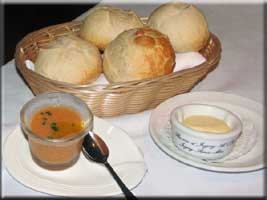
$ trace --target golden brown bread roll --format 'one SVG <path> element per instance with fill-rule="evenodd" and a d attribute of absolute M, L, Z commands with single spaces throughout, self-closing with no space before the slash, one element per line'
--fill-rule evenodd
<path fill-rule="evenodd" d="M 105 50 L 103 58 L 103 70 L 106 77 L 109 82 L 122 82 L 126 81 L 139 80 L 147 78 L 151 78 L 167 74 L 172 73 L 175 63 L 175 53 L 167 36 L 163 34 L 156 30 L 146 27 L 141 28 L 137 28 L 126 31 L 122 33 L 115 39 L 111 42 Z"/>
<path fill-rule="evenodd" d="M 148 25 L 156 29 L 165 34 L 169 37 L 173 47 L 176 52 L 198 51 L 206 45 L 209 38 L 209 34 L 208 25 L 204 15 L 198 8 L 193 5 L 184 3 L 167 3 L 160 6 L 151 13 L 148 20 Z"/>
<path fill-rule="evenodd" d="M 126 30 L 144 26 L 140 19 L 135 12 L 112 7 L 108 6 L 98 6 L 89 11 L 87 17 L 83 21 L 81 26 L 80 35 L 82 38 L 96 45 L 99 49 L 104 50 L 109 43 L 122 32 Z"/>
<path fill-rule="evenodd" d="M 64 36 L 58 38 L 54 41 L 50 43 L 44 48 L 40 49 L 40 50 L 35 63 L 35 72 L 36 72 L 48 78 L 59 81 L 78 84 L 84 84 L 93 81 L 98 78 L 102 71 L 102 59 L 99 50 L 92 44 L 83 40 L 76 36 L 72 35 Z"/>

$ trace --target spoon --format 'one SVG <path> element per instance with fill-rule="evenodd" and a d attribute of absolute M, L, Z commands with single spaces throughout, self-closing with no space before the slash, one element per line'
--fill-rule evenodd
<path fill-rule="evenodd" d="M 133 194 L 125 185 L 116 173 L 108 162 L 107 160 L 109 155 L 109 150 L 107 146 L 103 140 L 96 134 L 92 132 L 88 132 L 90 133 L 85 136 L 82 147 L 82 151 L 85 157 L 92 160 L 105 165 L 120 187 L 122 191 L 125 195 L 126 199 L 133 199 L 137 200 L 137 199 Z"/>

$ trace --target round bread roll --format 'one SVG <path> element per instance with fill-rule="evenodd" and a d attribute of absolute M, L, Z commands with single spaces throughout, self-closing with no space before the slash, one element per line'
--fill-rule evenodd
<path fill-rule="evenodd" d="M 204 15 L 203 15 L 201 11 L 194 6 L 190 4 L 182 3 L 168 3 L 162 5 L 153 11 L 149 17 L 148 21 L 148 25 L 155 29 L 156 29 L 165 34 L 169 37 L 173 47 L 176 52 L 181 52 L 198 51 L 206 45 L 209 38 L 209 34 L 208 25 Z"/>
<path fill-rule="evenodd" d="M 133 11 L 129 11 L 118 8 L 115 8 L 107 6 L 98 6 L 91 10 L 83 21 L 80 32 L 80 36 L 84 39 L 91 42 L 96 45 L 99 49 L 104 50 L 109 43 L 114 39 L 122 32 L 126 30 L 143 26 L 143 24 L 138 16 Z"/>
<path fill-rule="evenodd" d="M 156 30 L 146 27 L 141 28 L 137 28 L 126 31 L 122 33 L 115 39 L 111 42 L 105 50 L 103 57 L 103 71 L 106 77 L 109 82 L 121 82 L 128 81 L 139 80 L 147 78 L 151 78 L 172 73 L 175 65 L 175 53 L 167 36 L 163 34 Z"/>
<path fill-rule="evenodd" d="M 64 36 L 58 38 L 54 41 L 48 44 L 45 48 L 41 48 L 37 57 L 35 64 L 35 72 L 36 72 L 48 78 L 59 81 L 77 84 L 85 84 L 93 81 L 98 78 L 102 71 L 102 59 L 99 50 L 93 45 L 83 40 L 76 36 L 72 35 Z"/>

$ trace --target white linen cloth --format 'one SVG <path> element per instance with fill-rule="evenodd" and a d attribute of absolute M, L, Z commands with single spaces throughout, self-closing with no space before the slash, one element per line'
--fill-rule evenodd
<path fill-rule="evenodd" d="M 263 103 L 263 72 L 264 68 L 263 61 L 263 4 L 236 5 L 226 4 L 210 5 L 207 4 L 198 6 L 205 14 L 209 24 L 210 31 L 214 33 L 219 37 L 222 44 L 222 57 L 219 66 L 197 85 L 193 89 L 193 91 L 218 91 L 231 93 L 249 98 L 258 102 Z M 143 112 L 135 114 L 108 118 L 104 118 L 114 125 L 119 127 L 126 131 L 140 148 L 143 152 L 148 169 L 148 172 L 140 185 L 133 190 L 133 193 L 138 196 L 247 196 L 264 196 L 264 170 L 247 173 L 235 174 L 230 174 L 210 172 L 187 166 L 169 157 L 156 146 L 150 137 L 148 128 L 151 109 Z M 19 123 L 19 112 L 22 105 L 33 97 L 33 95 L 15 69 L 14 59 L 1 67 L 2 77 L 2 143 L 11 132 Z M 2 197 L 21 196 L 50 196 L 30 189 L 15 181 L 7 172 L 2 164 Z M 116 4 L 120 7 L 135 10 L 140 16 L 146 16 L 159 4 L 142 5 L 128 4 Z"/>

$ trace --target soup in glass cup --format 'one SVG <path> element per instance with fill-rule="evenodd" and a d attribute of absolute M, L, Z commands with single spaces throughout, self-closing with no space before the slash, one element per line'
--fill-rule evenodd
<path fill-rule="evenodd" d="M 76 96 L 67 93 L 59 92 L 52 92 L 48 93 L 44 93 L 35 97 L 25 104 L 21 110 L 20 115 L 20 119 L 21 127 L 27 138 L 31 154 L 34 161 L 40 166 L 46 169 L 57 170 L 65 169 L 76 163 L 79 157 L 84 137 L 93 127 L 93 115 L 86 103 Z"/>

